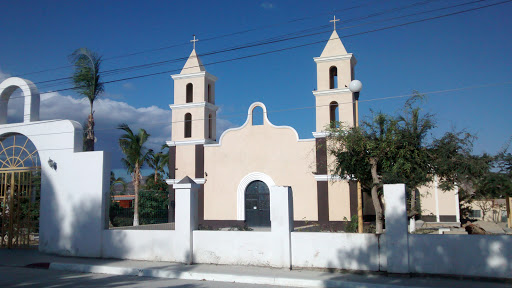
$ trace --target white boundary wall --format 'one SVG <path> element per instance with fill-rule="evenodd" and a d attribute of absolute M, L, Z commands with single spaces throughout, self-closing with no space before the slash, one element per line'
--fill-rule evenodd
<path fill-rule="evenodd" d="M 292 254 L 292 261 L 293 267 L 304 267 L 329 268 L 353 270 L 376 271 L 386 271 L 386 255 L 381 255 L 383 250 L 379 249 L 379 244 L 382 244 L 384 236 L 380 235 L 372 234 L 334 233 L 300 232 L 291 232 Z"/>
<path fill-rule="evenodd" d="M 271 258 L 273 253 L 269 251 L 274 245 L 272 232 L 263 232 L 225 231 L 194 231 L 194 263 L 222 264 L 239 265 L 270 266 L 274 266 Z"/>
<path fill-rule="evenodd" d="M 411 273 L 443 274 L 472 276 L 489 277 L 512 278 L 512 236 L 508 235 L 409 235 L 409 268 Z"/>
<path fill-rule="evenodd" d="M 189 264 L 196 263 L 267 266 L 289 268 L 295 267 L 326 268 L 369 271 L 386 271 L 392 273 L 417 273 L 512 278 L 512 237 L 507 235 L 502 236 L 484 235 L 409 235 L 407 231 L 407 217 L 405 213 L 405 185 L 385 185 L 387 230 L 385 235 L 339 233 L 292 232 L 293 206 L 291 188 L 271 186 L 272 227 L 270 232 L 218 231 L 197 231 L 197 197 L 198 185 L 187 177 L 175 186 L 177 197 L 176 224 L 176 231 L 130 230 L 103 230 L 100 239 L 95 238 L 98 234 L 92 229 L 92 233 L 81 238 L 73 236 L 74 250 L 59 250 L 55 252 L 62 255 L 76 255 L 92 257 L 102 257 L 126 259 L 181 262 Z M 101 247 L 100 253 L 89 247 Z M 105 198 L 102 205 L 109 205 Z M 67 212 L 73 214 L 73 209 Z"/>
<path fill-rule="evenodd" d="M 168 261 L 172 262 L 177 261 L 172 248 L 173 240 L 177 238 L 174 230 L 156 230 L 152 231 L 144 230 L 103 230 L 102 247 L 102 257 L 107 258 L 129 259 L 153 261 Z"/>

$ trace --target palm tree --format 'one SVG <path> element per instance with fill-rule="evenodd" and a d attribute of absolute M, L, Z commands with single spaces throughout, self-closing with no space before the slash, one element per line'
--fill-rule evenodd
<path fill-rule="evenodd" d="M 158 180 L 158 175 L 159 173 L 164 174 L 165 172 L 164 168 L 167 164 L 166 158 L 168 159 L 168 156 L 166 157 L 166 154 L 162 152 L 157 152 L 159 153 L 151 153 L 149 159 L 148 164 L 154 171 L 154 182 L 156 183 Z"/>
<path fill-rule="evenodd" d="M 135 201 L 134 206 L 134 215 L 133 226 L 139 226 L 139 206 L 138 208 L 139 200 L 139 190 L 141 178 L 141 169 L 148 160 L 152 150 L 148 150 L 143 146 L 150 136 L 143 128 L 139 129 L 138 133 L 134 134 L 127 124 L 119 124 L 118 129 L 122 130 L 126 133 L 119 137 L 119 144 L 123 153 L 125 154 L 125 158 L 121 159 L 122 163 L 126 166 L 127 170 L 131 175 L 134 186 Z"/>
<path fill-rule="evenodd" d="M 86 48 L 79 48 L 72 53 L 69 57 L 75 68 L 73 76 L 73 81 L 77 92 L 85 97 L 87 97 L 90 103 L 90 115 L 88 116 L 86 132 L 86 138 L 84 142 L 85 150 L 88 151 L 94 151 L 94 139 L 95 141 L 94 130 L 93 103 L 97 100 L 99 95 L 104 91 L 104 85 L 100 81 L 100 68 L 102 60 L 100 56 Z"/>

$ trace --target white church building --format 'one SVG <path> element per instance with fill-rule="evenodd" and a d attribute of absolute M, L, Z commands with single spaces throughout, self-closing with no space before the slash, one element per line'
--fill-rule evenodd
<path fill-rule="evenodd" d="M 257 101 L 249 107 L 246 121 L 241 127 L 229 129 L 220 135 L 216 135 L 216 114 L 218 109 L 215 88 L 217 78 L 206 71 L 194 48 L 180 74 L 172 75 L 174 81 L 174 104 L 170 105 L 172 112 L 172 139 L 166 143 L 170 146 L 169 178 L 166 182 L 172 186 L 187 175 L 200 185 L 199 198 L 199 223 L 211 225 L 238 225 L 246 223 L 250 226 L 270 226 L 269 186 L 292 186 L 294 222 L 317 222 L 323 224 L 340 224 L 357 214 L 357 188 L 355 182 L 341 179 L 330 174 L 329 164 L 332 160 L 327 151 L 325 127 L 332 121 L 338 119 L 349 126 L 355 125 L 357 112 L 354 105 L 340 105 L 340 103 L 354 102 L 355 96 L 348 87 L 355 74 L 356 57 L 347 51 L 334 30 L 320 56 L 314 58 L 317 68 L 317 90 L 313 91 L 316 107 L 316 129 L 310 139 L 300 139 L 293 127 L 273 125 L 265 105 Z M 420 189 L 423 218 L 428 221 L 447 222 L 460 222 L 457 193 L 438 190 L 436 183 Z M 370 218 L 375 215 L 370 196 L 363 192 L 364 215 Z M 263 121 L 254 119 L 258 113 L 252 113 L 256 109 L 263 109 Z"/>

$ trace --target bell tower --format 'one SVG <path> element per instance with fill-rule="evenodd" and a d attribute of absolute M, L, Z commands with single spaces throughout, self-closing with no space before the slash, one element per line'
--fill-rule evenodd
<path fill-rule="evenodd" d="M 215 84 L 217 78 L 206 71 L 202 63 L 195 50 L 195 43 L 197 40 L 194 35 L 194 47 L 180 74 L 171 75 L 174 81 L 174 104 L 169 105 L 172 110 L 172 132 L 171 141 L 167 141 L 167 144 L 170 148 L 170 160 L 174 163 L 169 163 L 170 177 L 167 184 L 173 184 L 186 176 L 193 178 L 196 183 L 200 184 L 204 183 L 204 144 L 209 144 L 216 143 L 216 113 L 218 108 L 215 104 Z"/>
<path fill-rule="evenodd" d="M 352 53 L 347 52 L 336 31 L 334 30 L 320 57 L 315 57 L 314 60 L 317 65 L 317 90 L 313 91 L 316 101 L 316 134 L 321 134 L 332 121 L 341 121 L 345 125 L 350 127 L 354 126 L 355 120 L 354 95 L 349 89 L 349 84 L 354 78 L 354 67 L 357 63 L 355 58 Z"/>

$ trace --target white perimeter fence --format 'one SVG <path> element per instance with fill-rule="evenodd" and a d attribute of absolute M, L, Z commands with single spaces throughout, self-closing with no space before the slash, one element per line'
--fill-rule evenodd
<path fill-rule="evenodd" d="M 267 266 L 288 268 L 299 267 L 327 268 L 372 271 L 386 271 L 390 273 L 423 273 L 489 277 L 512 278 L 512 237 L 507 235 L 410 235 L 407 231 L 406 197 L 404 184 L 384 185 L 386 228 L 385 234 L 322 233 L 318 232 L 293 232 L 293 203 L 291 187 L 271 186 L 270 196 L 271 220 L 271 232 L 215 231 L 198 231 L 198 185 L 187 177 L 173 186 L 176 191 L 176 230 L 159 231 L 147 230 L 108 230 L 108 221 L 89 218 L 98 223 L 88 223 L 88 228 L 92 224 L 102 228 L 94 231 L 82 231 L 84 237 L 66 237 L 44 246 L 43 251 L 64 255 L 176 262 Z M 108 195 L 91 195 L 92 198 L 103 198 L 102 209 L 108 209 Z M 61 215 L 65 217 L 77 218 L 77 215 Z"/>

